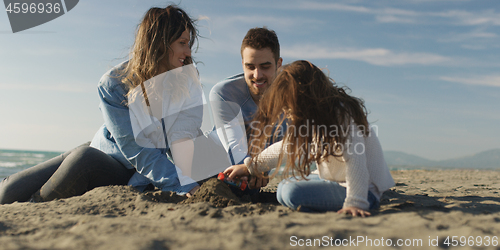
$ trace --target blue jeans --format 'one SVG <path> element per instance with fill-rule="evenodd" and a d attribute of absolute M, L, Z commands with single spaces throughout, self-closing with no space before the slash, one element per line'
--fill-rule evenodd
<path fill-rule="evenodd" d="M 346 197 L 346 188 L 338 184 L 337 182 L 321 179 L 318 175 L 312 174 L 307 177 L 308 180 L 297 180 L 293 177 L 281 181 L 278 186 L 277 195 L 277 199 L 279 203 L 295 210 L 301 205 L 300 211 L 307 212 L 314 212 L 337 211 L 342 209 L 344 201 Z M 380 202 L 371 191 L 368 191 L 367 197 L 370 205 L 370 209 L 375 209 L 379 207 Z"/>

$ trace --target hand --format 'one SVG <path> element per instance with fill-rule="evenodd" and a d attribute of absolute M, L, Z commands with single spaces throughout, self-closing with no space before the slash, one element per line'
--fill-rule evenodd
<path fill-rule="evenodd" d="M 250 174 L 248 171 L 248 169 L 245 164 L 238 164 L 240 165 L 235 165 L 231 166 L 225 170 L 224 169 L 224 174 L 228 175 L 228 179 L 231 180 L 237 179 L 244 176 L 249 176 Z"/>
<path fill-rule="evenodd" d="M 268 183 L 269 182 L 269 178 L 265 177 L 261 177 L 253 176 L 252 177 L 248 182 L 250 190 L 251 189 L 260 189 L 261 187 L 265 187 Z M 246 178 L 245 176 L 244 178 Z"/>
<path fill-rule="evenodd" d="M 338 211 L 337 213 L 342 214 L 350 214 L 354 216 L 358 216 L 358 214 L 362 217 L 366 217 L 371 215 L 372 214 L 364 210 L 360 209 L 356 207 L 345 207 Z"/>
<path fill-rule="evenodd" d="M 189 198 L 193 196 L 194 194 L 200 187 L 198 184 L 197 186 L 196 186 L 191 190 L 187 193 L 186 194 L 187 197 Z"/>

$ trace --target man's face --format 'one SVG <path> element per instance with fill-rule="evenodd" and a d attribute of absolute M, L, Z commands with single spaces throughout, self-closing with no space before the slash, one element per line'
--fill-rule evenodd
<path fill-rule="evenodd" d="M 258 50 L 250 47 L 246 47 L 242 52 L 242 63 L 244 74 L 245 80 L 249 88 L 252 97 L 255 102 L 258 103 L 263 93 L 267 89 L 274 79 L 276 74 L 277 69 L 281 66 L 282 61 L 281 57 L 277 63 L 272 52 L 270 48 L 266 48 Z"/>

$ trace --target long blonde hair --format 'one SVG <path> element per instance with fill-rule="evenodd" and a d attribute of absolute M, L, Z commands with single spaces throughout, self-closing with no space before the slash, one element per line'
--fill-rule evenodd
<path fill-rule="evenodd" d="M 170 45 L 180 37 L 185 30 L 190 31 L 190 38 L 189 45 L 191 49 L 198 39 L 198 31 L 195 26 L 196 21 L 192 19 L 181 9 L 174 5 L 170 5 L 165 8 L 159 8 L 155 7 L 148 10 L 138 27 L 134 44 L 129 56 L 130 58 L 121 75 L 123 83 L 127 86 L 129 93 L 136 87 L 147 80 L 161 73 L 161 65 L 167 62 L 166 71 L 173 69 L 169 61 L 169 53 L 171 53 Z M 193 63 L 193 59 L 189 57 L 184 60 L 185 65 Z"/>

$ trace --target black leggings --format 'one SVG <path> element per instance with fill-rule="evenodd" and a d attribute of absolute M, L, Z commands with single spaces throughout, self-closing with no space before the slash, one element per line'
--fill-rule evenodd
<path fill-rule="evenodd" d="M 119 162 L 110 156 L 95 148 L 89 147 L 89 142 L 62 154 L 47 161 L 12 175 L 0 182 L 0 204 L 5 204 L 12 203 L 16 201 L 23 202 L 29 200 L 33 194 L 40 190 L 40 196 L 44 201 L 48 201 L 58 198 L 64 198 L 81 195 L 90 190 L 96 187 L 112 185 L 126 185 L 135 171 L 134 169 L 127 169 Z"/>

